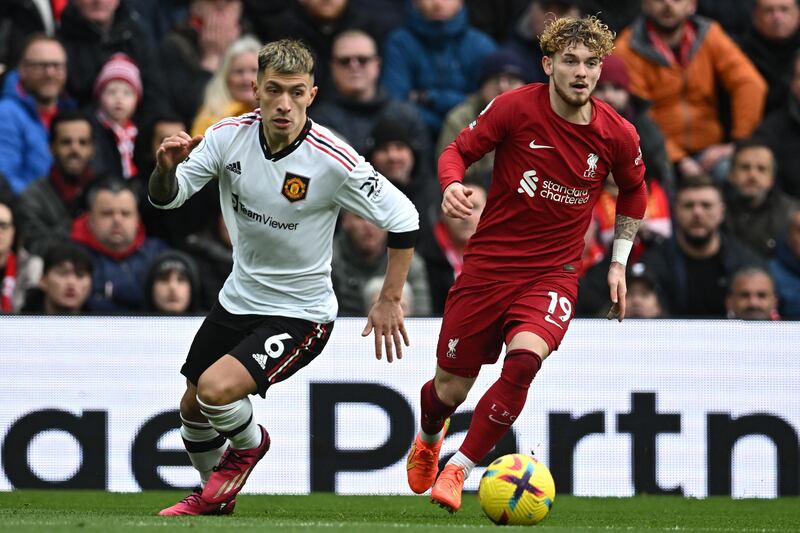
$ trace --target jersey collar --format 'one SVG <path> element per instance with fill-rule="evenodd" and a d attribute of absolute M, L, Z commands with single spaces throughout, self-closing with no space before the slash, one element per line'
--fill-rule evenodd
<path fill-rule="evenodd" d="M 273 154 L 270 150 L 264 134 L 263 126 L 259 124 L 259 142 L 265 158 L 271 161 L 277 161 L 289 155 L 299 147 L 303 142 L 311 129 L 312 125 L 311 119 L 307 118 L 305 125 L 296 139 L 292 143 L 281 150 Z"/>

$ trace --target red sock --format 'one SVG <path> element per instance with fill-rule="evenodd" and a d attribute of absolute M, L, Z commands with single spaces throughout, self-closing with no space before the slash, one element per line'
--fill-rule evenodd
<path fill-rule="evenodd" d="M 541 357 L 530 350 L 517 349 L 507 353 L 500 378 L 489 388 L 477 404 L 465 439 L 459 451 L 476 463 L 481 461 L 503 437 L 521 412 L 525 404 L 530 384 L 541 366 Z"/>
<path fill-rule="evenodd" d="M 442 402 L 435 391 L 434 380 L 431 380 L 424 384 L 421 390 L 421 412 L 422 410 L 421 424 L 422 430 L 429 435 L 433 435 L 439 432 L 443 428 L 445 420 L 455 412 L 457 406 L 450 406 Z"/>

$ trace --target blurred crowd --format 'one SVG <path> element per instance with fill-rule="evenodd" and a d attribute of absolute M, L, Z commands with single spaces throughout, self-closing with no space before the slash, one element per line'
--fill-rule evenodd
<path fill-rule="evenodd" d="M 4 0 L 0 5 L 0 313 L 71 314 L 192 314 L 209 310 L 232 266 L 231 245 L 220 213 L 218 189 L 213 182 L 178 210 L 158 211 L 147 202 L 146 187 L 160 140 L 182 130 L 197 136 L 223 117 L 245 113 L 257 107 L 252 90 L 261 43 L 286 37 L 303 39 L 316 52 L 318 96 L 309 117 L 337 132 L 412 200 L 420 213 L 421 233 L 403 301 L 408 316 L 440 316 L 449 287 L 460 273 L 464 247 L 477 226 L 491 180 L 492 153 L 471 167 L 464 181 L 473 190 L 474 216 L 462 221 L 441 216 L 436 157 L 497 95 L 531 82 L 546 82 L 537 37 L 552 16 L 595 14 L 617 33 L 615 52 L 605 60 L 595 94 L 634 124 L 639 131 L 649 193 L 647 213 L 629 264 L 628 317 L 722 317 L 770 320 L 800 318 L 800 47 L 800 6 L 793 0 L 175 0 Z M 386 233 L 353 213 L 342 212 L 334 243 L 332 274 L 342 316 L 364 316 L 376 295 L 387 264 Z M 610 176 L 586 234 L 577 316 L 603 316 L 609 304 L 606 280 L 614 229 L 616 189 Z"/>

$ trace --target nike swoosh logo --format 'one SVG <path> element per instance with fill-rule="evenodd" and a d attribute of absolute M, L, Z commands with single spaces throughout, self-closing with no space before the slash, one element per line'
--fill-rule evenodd
<path fill-rule="evenodd" d="M 538 149 L 547 148 L 551 149 L 555 148 L 553 146 L 545 145 L 538 145 L 536 144 L 536 140 L 534 139 L 528 146 L 532 149 Z"/>
<path fill-rule="evenodd" d="M 493 415 L 489 415 L 488 419 L 489 418 L 492 421 L 498 424 L 509 426 L 512 424 L 510 423 L 503 422 L 494 418 Z"/>
<path fill-rule="evenodd" d="M 546 321 L 554 325 L 560 329 L 563 330 L 563 326 L 552 319 L 550 315 L 545 315 L 545 321 Z"/>

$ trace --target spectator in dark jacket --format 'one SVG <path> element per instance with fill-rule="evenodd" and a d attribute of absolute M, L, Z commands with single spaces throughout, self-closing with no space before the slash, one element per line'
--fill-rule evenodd
<path fill-rule="evenodd" d="M 158 209 L 148 201 L 140 203 L 140 213 L 148 235 L 163 239 L 173 248 L 179 248 L 189 234 L 202 230 L 215 213 L 219 211 L 219 194 L 217 180 L 213 180 L 179 208 L 170 210 Z M 146 198 L 148 180 L 156 165 L 155 154 L 162 141 L 167 137 L 188 130 L 177 115 L 166 113 L 157 117 L 150 127 L 142 133 L 137 153 L 137 166 L 139 170 L 139 177 L 135 180 L 138 197 Z"/>
<path fill-rule="evenodd" d="M 49 36 L 54 35 L 56 23 L 50 1 L 14 0 L 6 0 L 0 3 L 0 56 L 0 74 L 10 70 L 17 65 L 26 39 L 30 35 L 37 33 L 43 33 Z"/>
<path fill-rule="evenodd" d="M 479 71 L 484 58 L 496 49 L 496 45 L 490 37 L 469 25 L 466 11 L 461 0 L 446 2 L 432 2 L 428 0 L 414 0 L 405 25 L 388 35 L 384 45 L 384 64 L 382 84 L 389 94 L 399 99 L 413 102 L 435 139 L 438 135 L 442 121 L 449 110 L 463 101 L 466 95 L 478 89 Z"/>
<path fill-rule="evenodd" d="M 747 32 L 750 27 L 752 20 L 752 13 L 753 5 L 755 0 L 697 0 L 697 14 L 710 18 L 718 22 L 724 29 L 726 33 L 736 40 L 741 39 Z"/>
<path fill-rule="evenodd" d="M 775 187 L 774 173 L 775 165 L 772 151 L 766 143 L 757 139 L 738 142 L 732 160 L 732 164 L 725 190 L 725 197 L 727 212 L 725 226 L 728 232 L 735 236 L 766 259 L 773 255 L 779 238 L 787 226 L 791 213 L 800 207 L 798 202 Z"/>
<path fill-rule="evenodd" d="M 341 229 L 334 239 L 331 265 L 333 286 L 339 305 L 339 316 L 364 316 L 364 288 L 370 279 L 385 273 L 388 259 L 386 243 L 387 233 L 372 223 L 348 211 L 341 211 Z M 412 259 L 407 279 L 412 291 L 415 316 L 429 316 L 431 307 L 429 288 L 423 260 L 416 252 Z"/>
<path fill-rule="evenodd" d="M 23 48 L 21 61 L 17 70 L 9 73 L 4 80 L 0 108 L 0 174 L 4 175 L 15 194 L 19 195 L 26 186 L 49 171 L 52 159 L 48 146 L 48 132 L 51 120 L 58 111 L 73 107 L 73 103 L 62 95 L 67 75 L 67 57 L 62 45 L 56 39 L 40 34 L 31 36 Z"/>
<path fill-rule="evenodd" d="M 58 34 L 66 49 L 69 65 L 66 91 L 83 105 L 91 104 L 94 92 L 94 83 L 102 67 L 114 53 L 121 52 L 130 57 L 139 67 L 142 77 L 144 99 L 137 114 L 138 120 L 155 114 L 164 103 L 166 95 L 155 45 L 139 24 L 138 16 L 129 9 L 126 0 L 106 0 L 99 2 L 92 0 L 74 0 L 64 10 Z"/>
<path fill-rule="evenodd" d="M 800 211 L 795 211 L 791 216 L 785 235 L 778 244 L 776 254 L 770 261 L 769 266 L 775 282 L 779 298 L 779 306 L 780 314 L 786 318 L 796 319 L 800 318 Z"/>
<path fill-rule="evenodd" d="M 567 16 L 575 18 L 582 16 L 582 12 L 576 0 L 531 0 L 525 11 L 519 18 L 503 47 L 513 50 L 523 59 L 527 76 L 531 82 L 549 83 L 549 78 L 544 72 L 542 65 L 543 53 L 540 46 L 539 37 L 544 30 L 548 14 L 552 13 L 554 17 L 563 17 Z"/>
<path fill-rule="evenodd" d="M 790 93 L 784 105 L 767 116 L 757 130 L 756 136 L 764 139 L 772 148 L 776 161 L 778 186 L 786 193 L 800 200 L 800 161 L 797 148 L 800 144 L 800 49 L 798 49 L 794 57 L 792 77 L 790 83 Z"/>
<path fill-rule="evenodd" d="M 197 266 L 192 258 L 185 253 L 173 250 L 168 250 L 160 254 L 154 259 L 148 272 L 145 284 L 145 309 L 150 312 L 158 314 L 179 315 L 197 313 L 200 307 L 200 279 Z"/>
<path fill-rule="evenodd" d="M 346 30 L 335 37 L 333 41 L 330 62 L 333 83 L 336 90 L 334 96 L 321 103 L 315 103 L 310 110 L 311 118 L 342 135 L 358 153 L 365 153 L 367 139 L 371 130 L 377 122 L 385 119 L 405 124 L 417 141 L 424 160 L 423 164 L 430 165 L 432 158 L 428 128 L 412 105 L 388 95 L 378 84 L 381 67 L 381 60 L 375 40 L 361 29 Z"/>
<path fill-rule="evenodd" d="M 232 245 L 221 212 L 216 215 L 208 218 L 209 222 L 208 227 L 198 232 L 188 235 L 182 247 L 197 263 L 201 281 L 199 285 L 201 290 L 200 301 L 200 307 L 204 310 L 210 310 L 216 301 L 218 294 L 227 278 L 231 272 L 233 263 L 232 254 Z"/>
<path fill-rule="evenodd" d="M 727 318 L 746 320 L 779 320 L 780 316 L 778 312 L 778 301 L 773 278 L 765 268 L 759 267 L 746 267 L 739 270 L 733 275 L 728 296 L 726 300 Z"/>
<path fill-rule="evenodd" d="M 94 312 L 121 312 L 140 311 L 144 305 L 144 284 L 149 265 L 158 253 L 166 249 L 166 245 L 160 240 L 147 237 L 139 216 L 136 197 L 129 184 L 118 179 L 108 179 L 97 182 L 88 193 L 88 212 L 78 217 L 73 224 L 71 239 L 85 246 L 92 257 L 94 266 L 92 295 L 89 308 Z"/>
<path fill-rule="evenodd" d="M 413 202 L 420 216 L 421 233 L 428 230 L 439 209 L 432 213 L 432 208 L 438 205 L 440 197 L 440 187 L 437 179 L 428 169 L 422 156 L 422 150 L 419 142 L 405 123 L 383 119 L 375 124 L 366 141 L 366 158 L 378 172 L 382 174 Z"/>
<path fill-rule="evenodd" d="M 263 41 L 270 41 L 281 38 L 293 38 L 302 40 L 308 44 L 317 57 L 314 75 L 314 83 L 320 88 L 318 93 L 322 100 L 333 96 L 329 59 L 332 53 L 332 46 L 334 38 L 343 31 L 356 28 L 372 31 L 376 29 L 374 25 L 370 10 L 358 10 L 353 8 L 348 0 L 310 0 L 294 2 L 292 6 L 263 24 L 260 36 Z M 380 40 L 383 36 L 373 33 L 374 38 Z"/>
<path fill-rule="evenodd" d="M 792 74 L 794 55 L 800 47 L 800 7 L 797 0 L 756 0 L 752 15 L 752 27 L 740 44 L 743 51 L 755 65 L 765 79 L 769 88 L 765 105 L 765 114 L 784 106 L 789 94 L 789 85 Z"/>
<path fill-rule="evenodd" d="M 28 314 L 54 315 L 59 314 L 75 315 L 88 312 L 88 302 L 91 291 L 93 266 L 91 256 L 81 247 L 71 242 L 53 243 L 43 255 L 43 274 L 37 287 L 28 291 L 26 295 L 26 300 L 21 312 Z"/>
<path fill-rule="evenodd" d="M 721 232 L 725 209 L 721 193 L 708 176 L 702 175 L 696 178 L 686 178 L 679 183 L 675 205 L 675 223 L 673 236 L 669 239 L 654 245 L 643 255 L 642 260 L 664 292 L 669 313 L 678 316 L 721 317 L 725 315 L 725 299 L 732 274 L 744 266 L 759 266 L 763 264 L 758 255 L 737 239 Z"/>
<path fill-rule="evenodd" d="M 79 111 L 65 111 L 57 115 L 51 124 L 50 147 L 54 160 L 49 174 L 35 181 L 24 190 L 19 199 L 20 210 L 19 219 L 28 249 L 34 254 L 42 255 L 52 243 L 68 239 L 71 232 L 72 220 L 86 210 L 84 191 L 94 177 L 89 165 L 94 154 L 93 131 L 89 116 Z"/>

